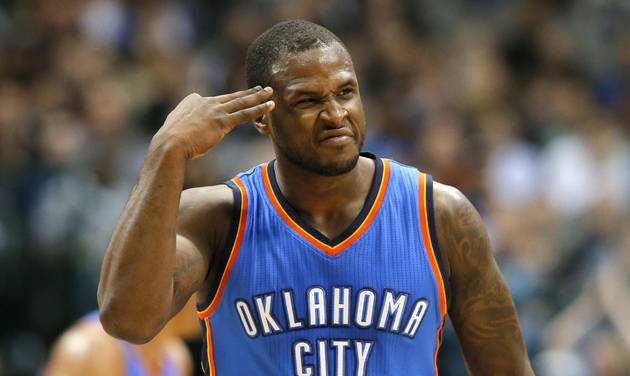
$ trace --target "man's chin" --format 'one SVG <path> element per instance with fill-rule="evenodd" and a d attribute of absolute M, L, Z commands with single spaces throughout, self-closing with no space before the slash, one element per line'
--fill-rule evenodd
<path fill-rule="evenodd" d="M 355 146 L 350 150 L 346 149 L 341 151 L 337 150 L 313 150 L 312 153 L 305 153 L 302 151 L 280 148 L 280 150 L 287 160 L 299 167 L 315 174 L 325 176 L 337 176 L 345 174 L 351 171 L 357 164 L 360 156 L 359 149 Z"/>
<path fill-rule="evenodd" d="M 346 159 L 342 161 L 334 161 L 327 163 L 323 163 L 316 166 L 310 166 L 314 168 L 311 168 L 310 170 L 320 175 L 327 176 L 337 176 L 345 174 L 351 171 L 357 165 L 359 158 L 358 152 L 356 155 L 350 158 Z"/>

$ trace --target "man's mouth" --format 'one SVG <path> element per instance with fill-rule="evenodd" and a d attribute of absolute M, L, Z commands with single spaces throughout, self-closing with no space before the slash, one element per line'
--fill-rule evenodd
<path fill-rule="evenodd" d="M 336 129 L 329 129 L 322 131 L 319 138 L 319 142 L 326 145 L 334 146 L 343 145 L 350 142 L 354 141 L 354 133 L 348 128 L 340 128 Z"/>

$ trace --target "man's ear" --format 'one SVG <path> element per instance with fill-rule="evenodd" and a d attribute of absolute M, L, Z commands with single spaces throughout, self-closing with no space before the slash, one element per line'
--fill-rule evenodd
<path fill-rule="evenodd" d="M 268 136 L 270 133 L 270 116 L 269 114 L 265 114 L 258 118 L 253 121 L 253 123 L 258 132 L 263 135 Z"/>

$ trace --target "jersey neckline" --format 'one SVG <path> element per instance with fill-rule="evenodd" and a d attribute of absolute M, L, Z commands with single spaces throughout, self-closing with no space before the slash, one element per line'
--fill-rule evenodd
<path fill-rule="evenodd" d="M 355 242 L 369 227 L 380 207 L 389 181 L 389 161 L 378 158 L 370 153 L 361 153 L 361 155 L 372 159 L 376 162 L 374 176 L 367 199 L 358 215 L 346 229 L 334 239 L 330 239 L 303 219 L 285 198 L 281 191 L 275 175 L 275 160 L 262 166 L 263 183 L 269 200 L 276 211 L 283 220 L 290 227 L 300 236 L 319 249 L 330 255 L 335 256 Z"/>

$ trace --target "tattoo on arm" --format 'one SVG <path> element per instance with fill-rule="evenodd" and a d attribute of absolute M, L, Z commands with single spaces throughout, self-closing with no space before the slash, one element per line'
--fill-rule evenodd
<path fill-rule="evenodd" d="M 441 186 L 435 196 L 438 239 L 440 248 L 446 257 L 451 277 L 450 281 L 452 288 L 452 303 L 449 309 L 449 314 L 461 343 L 467 363 L 472 374 L 494 375 L 528 375 L 533 374 L 527 355 L 515 308 L 507 286 L 494 260 L 483 221 L 471 203 L 457 190 Z"/>

